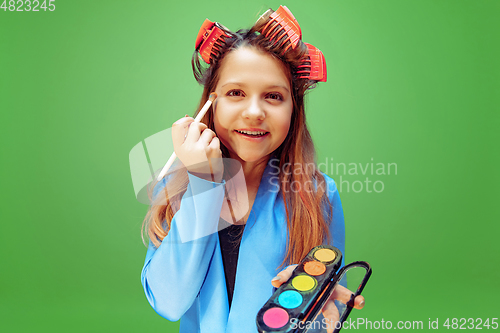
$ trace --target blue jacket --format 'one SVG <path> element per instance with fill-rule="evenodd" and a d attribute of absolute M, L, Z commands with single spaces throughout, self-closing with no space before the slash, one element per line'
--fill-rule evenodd
<path fill-rule="evenodd" d="M 216 227 L 218 223 L 224 197 L 224 184 L 213 183 L 189 174 L 189 185 L 182 199 L 180 208 L 174 216 L 169 233 L 157 248 L 150 242 L 141 276 L 141 280 L 148 301 L 159 315 L 171 321 L 180 320 L 180 333 L 256 333 L 256 313 L 274 292 L 271 280 L 277 273 L 286 253 L 287 227 L 283 199 L 276 187 L 277 183 L 273 171 L 276 166 L 271 165 L 271 159 L 266 167 L 250 214 L 241 239 L 231 311 L 229 307 L 222 256 Z M 327 190 L 330 201 L 333 205 L 333 220 L 330 224 L 330 229 L 333 240 L 332 244 L 345 254 L 345 238 L 344 217 L 339 195 L 334 181 L 324 174 L 327 185 Z"/>

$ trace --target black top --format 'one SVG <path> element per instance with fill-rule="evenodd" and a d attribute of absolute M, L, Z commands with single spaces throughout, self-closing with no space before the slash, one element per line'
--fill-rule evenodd
<path fill-rule="evenodd" d="M 229 309 L 231 306 L 234 288 L 237 265 L 240 243 L 245 225 L 231 225 L 223 229 L 218 232 L 221 249 L 223 263 L 226 281 L 227 291 L 228 297 Z"/>

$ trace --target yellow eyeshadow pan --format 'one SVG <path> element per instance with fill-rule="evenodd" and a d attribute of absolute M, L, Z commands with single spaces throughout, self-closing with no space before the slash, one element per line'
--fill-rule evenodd
<path fill-rule="evenodd" d="M 324 262 L 329 262 L 334 260 L 336 256 L 335 252 L 329 249 L 324 248 L 318 250 L 314 253 L 314 257 L 318 260 Z"/>
<path fill-rule="evenodd" d="M 296 289 L 300 291 L 308 291 L 312 289 L 316 286 L 316 280 L 310 276 L 306 275 L 300 275 L 295 277 L 292 281 L 292 286 Z"/>

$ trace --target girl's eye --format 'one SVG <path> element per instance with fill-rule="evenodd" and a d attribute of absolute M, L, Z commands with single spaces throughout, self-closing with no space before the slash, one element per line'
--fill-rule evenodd
<path fill-rule="evenodd" d="M 279 93 L 270 93 L 269 95 L 268 93 L 268 98 L 275 100 L 283 100 L 283 96 Z"/>
<path fill-rule="evenodd" d="M 241 90 L 232 90 L 228 91 L 226 95 L 228 96 L 239 97 L 243 96 L 243 94 Z"/>

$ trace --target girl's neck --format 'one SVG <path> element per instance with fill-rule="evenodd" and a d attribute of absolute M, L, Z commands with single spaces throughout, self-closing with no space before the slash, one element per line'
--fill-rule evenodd
<path fill-rule="evenodd" d="M 269 160 L 269 155 L 257 161 L 249 162 L 243 160 L 237 156 L 233 157 L 241 163 L 243 172 L 245 177 L 246 184 L 248 189 L 258 189 L 265 169 Z"/>

